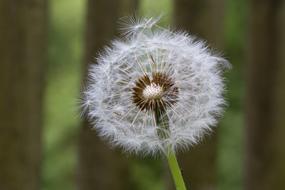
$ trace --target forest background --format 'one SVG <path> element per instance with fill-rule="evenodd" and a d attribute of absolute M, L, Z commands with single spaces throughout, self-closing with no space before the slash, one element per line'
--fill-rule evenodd
<path fill-rule="evenodd" d="M 228 102 L 225 113 L 217 128 L 198 145 L 186 152 L 178 155 L 186 182 L 194 190 L 283 190 L 285 185 L 285 66 L 285 0 L 149 0 L 0 0 L 0 190 L 107 190 L 174 190 L 173 184 L 164 161 L 158 158 L 144 158 L 125 154 L 117 149 L 112 149 L 98 138 L 95 131 L 90 129 L 87 121 L 80 117 L 79 100 L 88 64 L 93 63 L 98 52 L 115 37 L 119 37 L 118 26 L 119 18 L 135 14 L 141 16 L 156 17 L 162 14 L 161 25 L 187 31 L 196 36 L 205 39 L 213 49 L 219 52 L 232 63 L 233 68 L 225 74 L 227 90 L 225 95 Z"/>

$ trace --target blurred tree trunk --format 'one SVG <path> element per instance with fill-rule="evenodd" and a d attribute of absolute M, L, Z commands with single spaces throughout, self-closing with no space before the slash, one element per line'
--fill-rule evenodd
<path fill-rule="evenodd" d="M 174 24 L 176 28 L 185 30 L 197 36 L 207 40 L 211 47 L 219 49 L 223 48 L 224 16 L 224 0 L 174 0 Z M 211 134 L 211 136 L 207 136 L 200 144 L 192 148 L 189 152 L 179 155 L 179 159 L 186 183 L 192 188 L 189 189 L 202 190 L 211 190 L 216 189 L 217 167 L 217 134 Z"/>
<path fill-rule="evenodd" d="M 246 128 L 246 152 L 245 185 L 247 190 L 280 190 L 284 189 L 285 170 L 285 147 L 284 149 L 285 140 L 284 136 L 285 132 L 285 87 L 284 83 L 285 69 L 285 62 L 284 55 L 285 45 L 285 32 L 284 28 L 285 18 L 285 6 L 284 0 L 250 0 L 250 20 L 249 24 L 250 28 L 249 35 L 249 56 L 247 93 Z"/>
<path fill-rule="evenodd" d="M 40 175 L 41 143 L 42 109 L 43 80 L 46 45 L 47 17 L 47 2 L 44 0 L 1 0 L 0 5 L 0 105 L 0 190 L 38 190 L 40 187 Z"/>
<path fill-rule="evenodd" d="M 225 0 L 174 0 L 174 24 L 176 28 L 186 30 L 192 34 L 207 40 L 213 48 L 223 48 L 224 44 L 224 12 Z"/>
<path fill-rule="evenodd" d="M 80 132 L 79 153 L 79 189 L 82 190 L 125 190 L 130 189 L 129 176 L 129 170 L 126 156 L 121 153 L 117 150 L 112 149 L 104 142 L 99 138 L 94 130 L 91 130 L 89 123 L 85 120 Z M 94 63 L 94 57 L 117 33 L 118 23 L 118 19 L 123 16 L 127 16 L 137 8 L 138 1 L 126 0 L 89 0 L 88 3 L 87 17 L 86 34 L 86 43 L 84 61 L 84 76 L 87 76 L 87 71 L 89 63 Z"/>

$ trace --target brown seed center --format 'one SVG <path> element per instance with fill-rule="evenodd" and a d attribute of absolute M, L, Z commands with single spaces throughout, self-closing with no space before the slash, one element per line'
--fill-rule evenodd
<path fill-rule="evenodd" d="M 132 92 L 133 103 L 137 106 L 142 110 L 153 111 L 157 109 L 165 109 L 173 105 L 177 102 L 178 98 L 178 89 L 175 85 L 173 79 L 171 78 L 166 74 L 158 72 L 152 73 L 151 77 L 150 78 L 147 74 L 141 77 L 135 82 L 135 86 L 133 87 Z"/>

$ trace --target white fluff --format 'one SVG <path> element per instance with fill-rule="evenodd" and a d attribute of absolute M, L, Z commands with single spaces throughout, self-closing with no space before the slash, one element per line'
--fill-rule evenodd
<path fill-rule="evenodd" d="M 224 59 L 212 53 L 203 42 L 185 33 L 172 31 L 162 28 L 157 25 L 157 19 L 149 18 L 151 19 L 142 19 L 137 23 L 133 21 L 130 25 L 125 25 L 125 30 L 126 38 L 122 40 L 116 40 L 97 58 L 97 63 L 91 66 L 89 72 L 89 82 L 85 91 L 83 105 L 87 114 L 95 129 L 98 131 L 99 135 L 110 140 L 112 144 L 122 147 L 129 152 L 152 154 L 159 152 L 165 152 L 166 147 L 171 147 L 174 152 L 180 149 L 185 149 L 199 141 L 205 132 L 210 131 L 212 126 L 217 125 L 217 117 L 222 114 L 224 103 L 223 94 L 224 88 L 223 79 L 221 75 L 223 69 L 230 64 Z M 175 81 L 175 85 L 179 88 L 178 102 L 166 111 L 169 118 L 169 138 L 162 140 L 157 136 L 155 121 L 152 113 L 148 111 L 141 111 L 132 101 L 132 89 L 136 80 L 145 74 L 150 75 L 153 70 L 166 73 Z M 150 57 L 154 58 L 155 64 L 151 61 Z"/>

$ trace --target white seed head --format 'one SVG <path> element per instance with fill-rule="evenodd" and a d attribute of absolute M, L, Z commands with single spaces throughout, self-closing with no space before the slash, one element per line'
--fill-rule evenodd
<path fill-rule="evenodd" d="M 89 70 L 89 82 L 84 93 L 84 105 L 88 117 L 101 136 L 110 140 L 112 144 L 122 147 L 127 151 L 139 153 L 153 154 L 159 152 L 165 152 L 169 147 L 174 151 L 187 148 L 200 140 L 203 135 L 216 125 L 217 119 L 222 113 L 225 102 L 223 97 L 224 85 L 221 71 L 230 64 L 226 60 L 211 52 L 203 42 L 183 32 L 175 32 L 157 26 L 157 19 L 142 19 L 137 23 L 132 20 L 130 25 L 124 25 L 126 37 L 122 40 L 115 40 L 97 59 L 97 64 L 92 65 Z M 169 127 L 167 138 L 161 139 L 157 133 L 158 128 L 154 114 L 154 110 L 163 110 L 168 118 Z"/>

